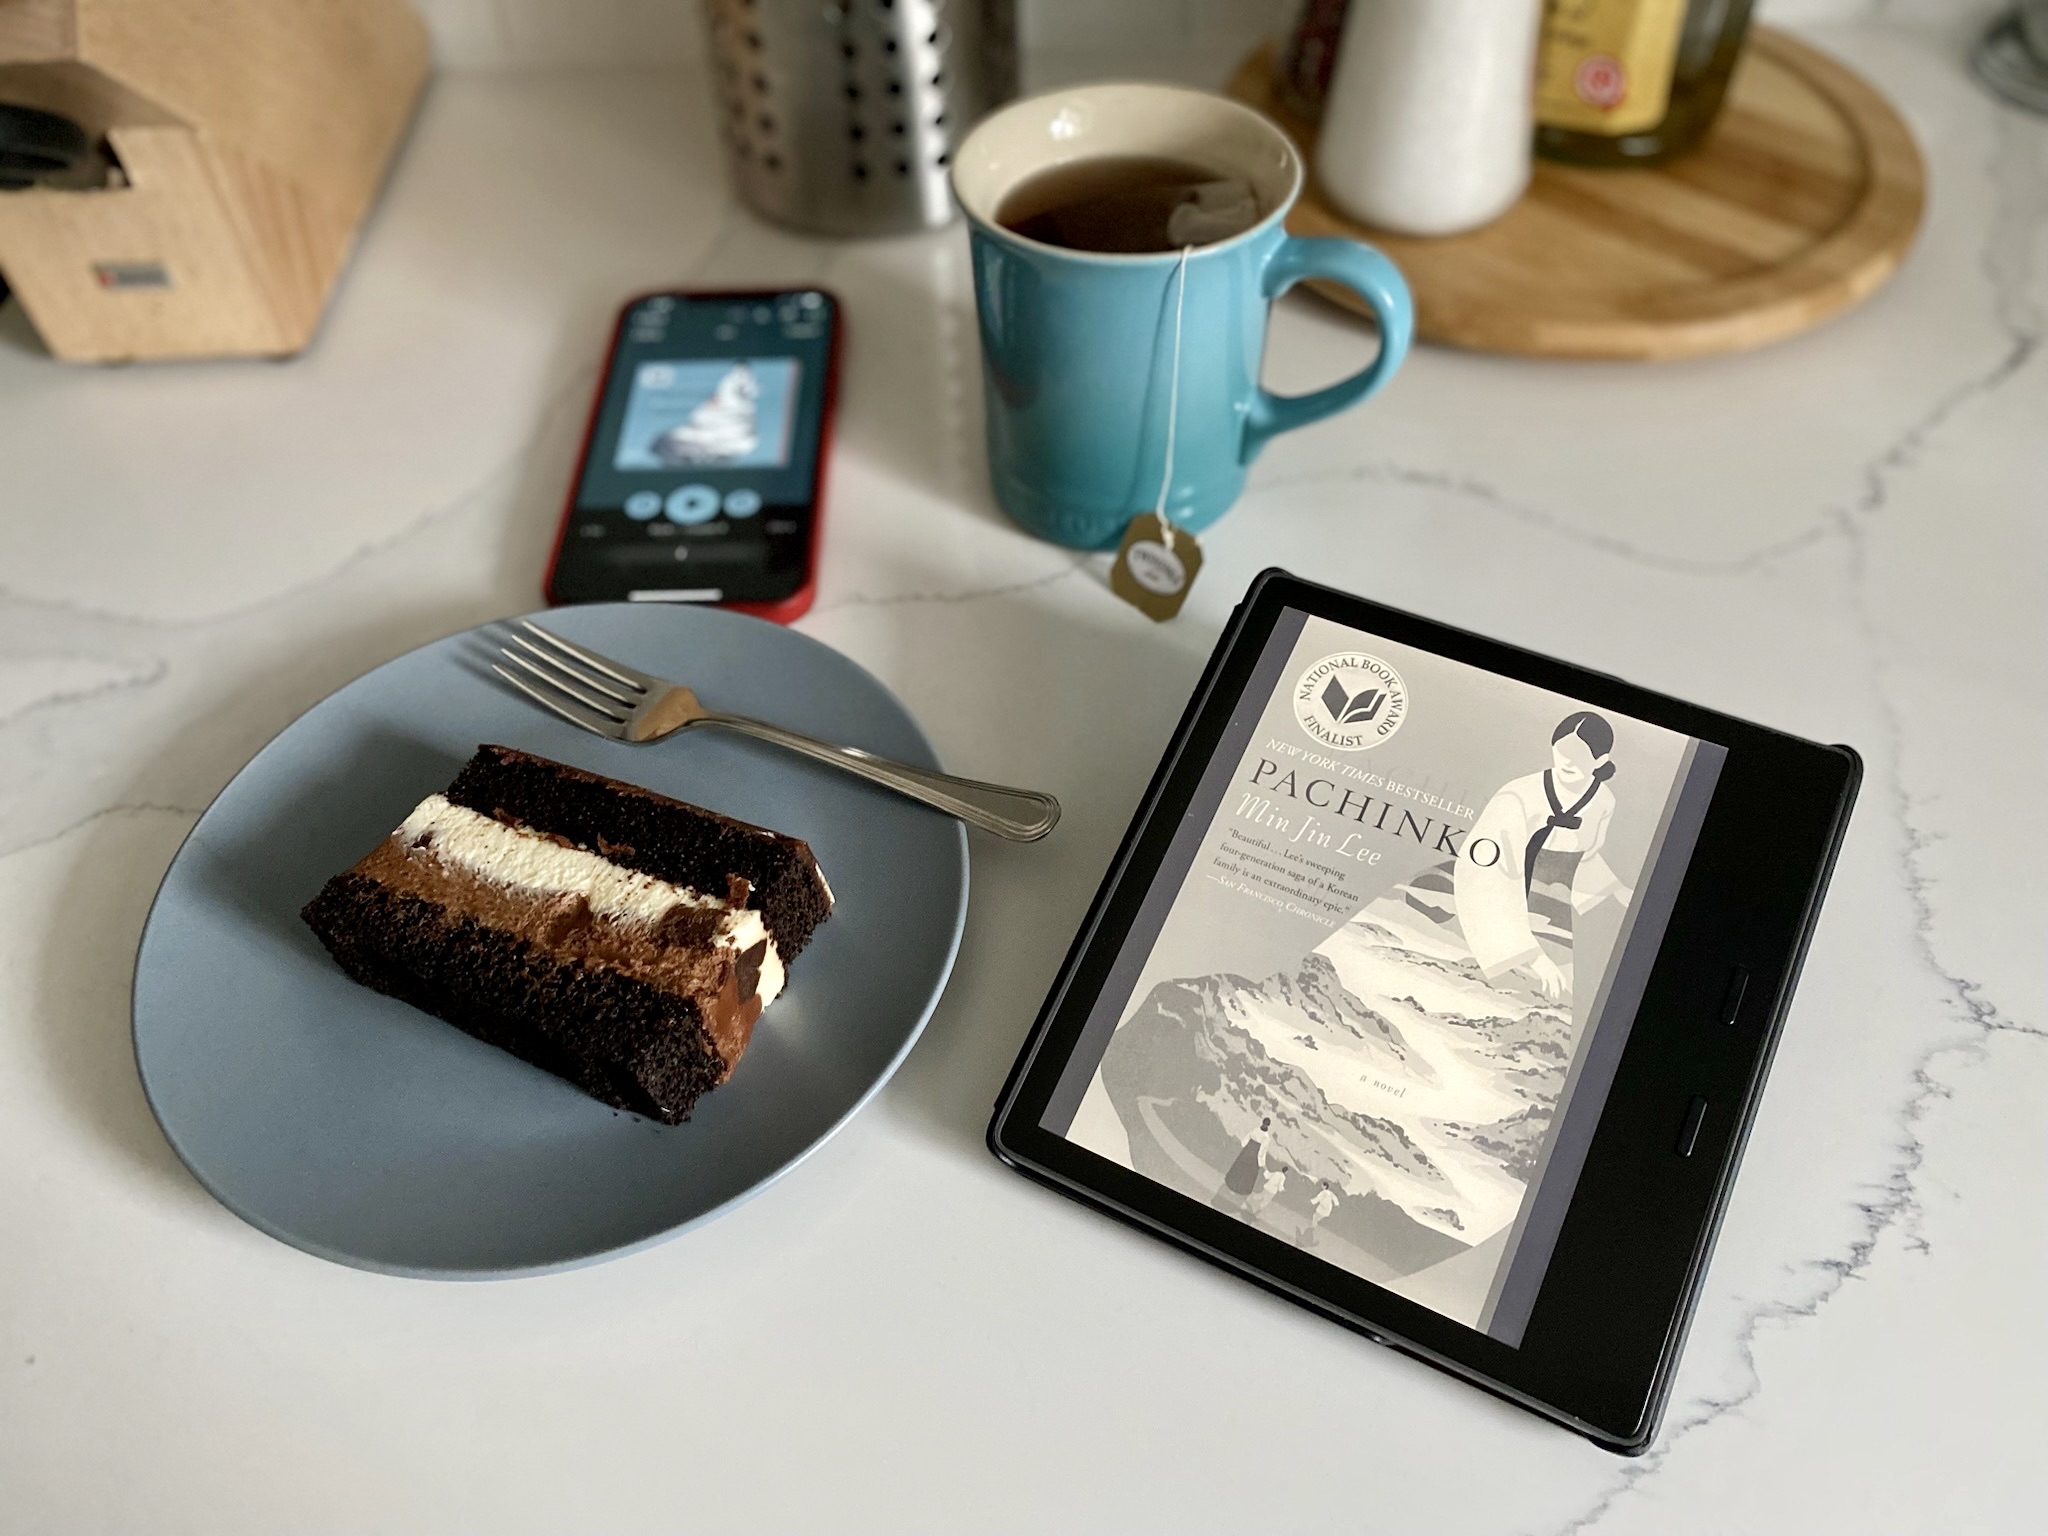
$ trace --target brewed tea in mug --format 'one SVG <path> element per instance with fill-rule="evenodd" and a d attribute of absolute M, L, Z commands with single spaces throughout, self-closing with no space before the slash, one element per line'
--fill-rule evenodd
<path fill-rule="evenodd" d="M 1243 178 L 1187 160 L 1155 156 L 1107 155 L 1057 164 L 1030 177 L 1004 197 L 995 214 L 999 225 L 1025 238 L 1070 250 L 1122 254 L 1158 253 L 1227 240 L 1254 226 L 1265 215 L 1253 187 Z"/>

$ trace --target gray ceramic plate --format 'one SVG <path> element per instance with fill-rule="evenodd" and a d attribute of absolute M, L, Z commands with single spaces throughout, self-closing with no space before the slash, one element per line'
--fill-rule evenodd
<path fill-rule="evenodd" d="M 917 1037 L 950 974 L 968 898 L 966 834 L 952 819 L 764 745 L 703 728 L 645 747 L 609 743 L 549 717 L 489 674 L 494 626 L 424 646 L 373 671 L 321 702 L 261 750 L 201 818 L 169 869 L 142 935 L 134 988 L 134 1036 L 144 1090 L 170 1144 L 223 1204 L 265 1232 L 325 1258 L 390 1273 L 451 1278 L 505 1276 L 574 1266 L 660 1240 L 755 1193 L 822 1142 L 880 1087 Z M 443 788 L 479 742 L 509 743 L 808 839 L 839 898 L 834 913 L 792 968 L 790 988 L 765 1015 L 738 1072 L 676 1129 L 612 1111 L 559 1080 L 418 1011 L 347 981 L 296 915 L 323 882 L 365 853 L 427 793 Z M 793 630 L 715 610 L 622 604 L 555 610 L 545 621 L 562 633 L 642 669 L 692 682 L 706 703 L 931 766 L 932 750 L 902 704 L 855 663 Z"/>

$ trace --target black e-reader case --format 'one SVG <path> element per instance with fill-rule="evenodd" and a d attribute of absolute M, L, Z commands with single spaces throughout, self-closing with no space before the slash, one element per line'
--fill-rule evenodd
<path fill-rule="evenodd" d="M 1639 1454 L 1653 1441 L 1747 1135 L 1861 778 L 1861 761 L 1852 749 L 1809 742 L 1598 673 L 1270 570 L 1257 577 L 1230 619 L 1102 882 L 1005 1085 L 987 1133 L 992 1152 L 1024 1175 L 1394 1348 L 1415 1356 L 1625 1454 Z M 1722 767 L 1519 1347 L 1512 1347 L 1055 1135 L 1040 1122 L 1167 846 L 1244 695 L 1264 640 L 1291 609 L 1513 678 L 1725 748 Z"/>

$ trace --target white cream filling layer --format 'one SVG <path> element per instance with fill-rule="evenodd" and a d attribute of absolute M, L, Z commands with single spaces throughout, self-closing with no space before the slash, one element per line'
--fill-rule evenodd
<path fill-rule="evenodd" d="M 713 944 L 741 953 L 766 941 L 757 987 L 764 1008 L 778 996 L 785 983 L 785 969 L 759 912 L 619 865 L 594 852 L 563 845 L 537 832 L 510 826 L 435 794 L 422 801 L 395 833 L 409 845 L 423 834 L 430 834 L 431 852 L 483 880 L 522 891 L 548 896 L 581 895 L 594 914 L 622 923 L 650 927 L 679 907 L 722 911 Z"/>

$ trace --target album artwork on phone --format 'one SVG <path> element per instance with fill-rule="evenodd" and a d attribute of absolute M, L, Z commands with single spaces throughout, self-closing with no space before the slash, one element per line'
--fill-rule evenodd
<path fill-rule="evenodd" d="M 690 467 L 736 469 L 785 467 L 789 462 L 800 364 L 794 357 L 658 360 L 637 365 L 613 455 L 613 468 L 620 471 L 656 471 Z"/>

